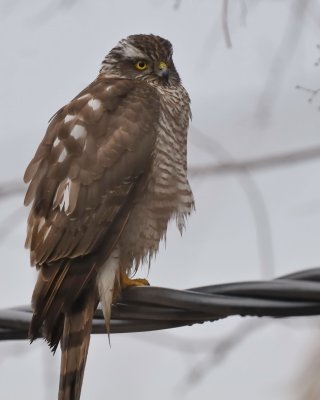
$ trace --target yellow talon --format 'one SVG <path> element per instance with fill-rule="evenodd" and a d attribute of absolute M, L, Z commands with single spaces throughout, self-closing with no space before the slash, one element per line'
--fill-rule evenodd
<path fill-rule="evenodd" d="M 150 286 L 148 280 L 144 279 L 130 279 L 126 273 L 122 271 L 120 273 L 120 283 L 121 289 L 124 289 L 131 286 Z"/>
<path fill-rule="evenodd" d="M 144 279 L 130 279 L 125 271 L 120 271 L 119 278 L 119 280 L 115 283 L 113 291 L 113 298 L 112 302 L 114 305 L 117 301 L 121 293 L 121 290 L 125 289 L 131 286 L 135 287 L 140 286 L 150 286 L 148 280 Z"/>

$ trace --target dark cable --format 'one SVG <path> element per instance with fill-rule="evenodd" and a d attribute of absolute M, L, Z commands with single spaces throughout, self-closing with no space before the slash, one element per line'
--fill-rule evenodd
<path fill-rule="evenodd" d="M 296 272 L 270 281 L 255 281 L 220 284 L 183 290 L 179 290 L 157 287 L 134 287 L 124 290 L 118 302 L 112 309 L 111 333 L 139 332 L 166 329 L 221 319 L 233 315 L 283 318 L 287 317 L 320 315 L 320 267 Z M 29 326 L 32 315 L 29 305 L 0 310 L 0 340 L 16 340 L 27 339 Z M 106 333 L 102 312 L 99 308 L 95 314 L 93 324 L 92 333 Z"/>

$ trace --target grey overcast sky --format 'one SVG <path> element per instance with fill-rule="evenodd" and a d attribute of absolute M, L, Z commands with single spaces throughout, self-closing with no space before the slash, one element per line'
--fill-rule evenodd
<path fill-rule="evenodd" d="M 125 0 L 55 0 L 0 0 L 0 185 L 20 179 L 45 131 L 49 117 L 95 78 L 104 55 L 122 38 L 132 33 L 152 33 L 164 36 L 173 43 L 175 64 L 192 99 L 193 118 L 189 139 L 189 167 L 222 162 L 231 159 L 239 160 L 319 146 L 320 95 L 309 105 L 307 92 L 295 89 L 297 84 L 316 90 L 319 85 L 319 67 L 314 65 L 319 57 L 319 2 L 315 0 L 237 0 L 229 1 L 228 25 L 233 47 L 227 48 L 222 25 L 222 1 Z M 83 399 L 168 399 L 193 399 L 300 400 L 297 381 L 318 334 L 318 318 L 266 321 L 260 326 L 260 321 L 235 317 L 219 322 L 155 333 L 112 335 L 110 350 L 106 335 L 92 337 L 82 395 Z M 320 159 L 305 163 L 262 171 L 251 171 L 248 175 L 231 174 L 191 179 L 197 210 L 188 221 L 186 233 L 181 238 L 173 223 L 165 245 L 151 268 L 148 278 L 153 285 L 182 288 L 232 281 L 256 279 L 278 275 L 320 264 Z M 55 399 L 58 383 L 59 353 L 53 358 L 45 343 L 39 340 L 31 346 L 26 342 L 0 342 L 0 399 Z M 23 248 L 27 211 L 22 208 L 22 195 L 0 201 L 0 308 L 29 303 L 36 274 L 29 267 L 28 253 Z M 221 340 L 246 328 L 247 323 L 250 331 L 220 364 L 215 364 L 209 356 Z M 189 380 L 194 368 L 205 371 L 196 383 Z M 147 268 L 143 268 L 138 276 L 147 276 Z"/>

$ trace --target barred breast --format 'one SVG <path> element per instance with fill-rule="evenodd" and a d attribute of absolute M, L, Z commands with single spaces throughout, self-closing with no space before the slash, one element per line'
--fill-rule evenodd
<path fill-rule="evenodd" d="M 186 218 L 194 208 L 194 198 L 187 177 L 187 134 L 190 116 L 190 101 L 187 93 L 181 85 L 175 87 L 159 87 L 161 102 L 161 108 L 157 131 L 157 137 L 153 159 L 143 192 L 138 194 L 126 228 L 120 240 L 120 249 L 126 249 L 121 252 L 120 264 L 136 270 L 141 262 L 148 261 L 155 255 L 158 250 L 160 240 L 165 237 L 168 223 L 171 218 L 176 218 L 177 226 L 182 234 Z"/>

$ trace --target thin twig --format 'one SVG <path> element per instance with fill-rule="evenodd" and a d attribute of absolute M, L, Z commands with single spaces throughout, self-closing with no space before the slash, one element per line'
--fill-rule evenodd
<path fill-rule="evenodd" d="M 253 158 L 248 160 L 236 161 L 226 161 L 215 164 L 210 164 L 203 166 L 193 166 L 189 167 L 189 175 L 193 177 L 203 176 L 203 177 L 215 174 L 232 174 L 240 172 L 247 169 L 252 172 L 274 168 L 290 166 L 289 165 L 306 162 L 311 162 L 320 158 L 320 146 L 314 146 L 314 147 L 271 155 Z M 12 196 L 21 194 L 26 191 L 26 187 L 22 182 L 16 181 L 12 181 L 12 182 L 0 184 L 0 201 Z M 310 92 L 311 93 L 320 92 L 320 89 L 315 90 L 299 87 L 302 89 Z"/>
<path fill-rule="evenodd" d="M 248 201 L 250 205 L 250 209 L 252 213 L 256 235 L 257 245 L 259 254 L 262 276 L 270 278 L 274 276 L 275 272 L 272 240 L 272 236 L 269 219 L 268 211 L 262 195 L 257 185 L 252 177 L 249 173 L 249 169 L 243 167 L 241 170 L 237 170 L 238 174 L 238 181 L 246 195 Z M 209 137 L 194 127 L 191 128 L 196 132 L 197 141 L 193 141 L 196 145 L 216 156 L 219 154 L 223 157 L 223 161 L 229 163 L 229 165 L 234 163 L 233 157 L 229 154 L 223 146 L 211 137 Z M 202 146 L 199 138 L 205 139 L 205 146 Z"/>
<path fill-rule="evenodd" d="M 202 166 L 193 166 L 189 168 L 189 175 L 193 177 L 199 176 L 204 177 L 216 174 L 232 174 L 242 172 L 246 170 L 253 172 L 274 168 L 285 167 L 295 164 L 314 161 L 320 159 L 320 146 L 314 146 L 314 147 L 288 152 L 256 158 L 240 161 L 222 162 L 218 164 L 213 164 Z"/>
<path fill-rule="evenodd" d="M 41 10 L 36 14 L 31 17 L 30 16 L 29 22 L 32 24 L 37 23 L 38 25 L 42 25 L 46 23 L 51 19 L 60 13 L 63 13 L 70 9 L 80 2 L 80 0 L 59 0 L 58 2 L 56 1 L 50 1 L 46 3 L 48 3 L 43 10 Z"/>
<path fill-rule="evenodd" d="M 190 369 L 187 374 L 181 385 L 179 385 L 179 390 L 186 390 L 198 383 L 216 368 L 230 355 L 232 350 L 240 344 L 259 328 L 264 327 L 268 320 L 253 320 L 242 322 L 228 335 L 221 339 L 210 348 L 208 353 L 204 356 L 203 360 L 199 362 Z"/>
<path fill-rule="evenodd" d="M 240 0 L 240 8 L 241 24 L 244 26 L 246 26 L 247 14 L 247 9 L 246 0 Z"/>
<path fill-rule="evenodd" d="M 175 6 L 173 6 L 175 10 L 178 10 L 182 2 L 182 0 L 175 0 L 174 5 Z"/>
<path fill-rule="evenodd" d="M 269 69 L 269 73 L 266 81 L 265 86 L 257 106 L 256 115 L 257 118 L 260 123 L 264 124 L 268 122 L 284 79 L 284 77 L 286 70 L 290 65 L 290 61 L 298 44 L 301 33 L 304 26 L 304 19 L 310 0 L 296 0 L 288 3 L 291 4 L 291 11 L 283 37 L 273 61 Z"/>
<path fill-rule="evenodd" d="M 222 28 L 226 46 L 229 48 L 233 47 L 232 46 L 232 45 L 229 28 L 228 23 L 228 14 L 229 0 L 223 0 L 222 13 Z"/>
<path fill-rule="evenodd" d="M 13 211 L 3 219 L 0 223 L 0 245 L 1 247 L 4 243 L 4 239 L 18 226 L 20 222 L 21 224 L 22 217 L 26 211 L 23 207 L 19 207 Z"/>
<path fill-rule="evenodd" d="M 316 89 L 311 89 L 298 85 L 297 84 L 296 89 L 301 90 L 309 94 L 308 102 L 311 103 L 313 103 L 314 100 L 318 95 L 320 91 L 320 88 Z M 317 107 L 320 108 L 320 106 Z"/>
<path fill-rule="evenodd" d="M 26 185 L 22 182 L 18 180 L 16 181 L 6 182 L 0 184 L 0 201 L 1 201 L 7 198 L 15 195 L 19 195 L 25 192 L 26 190 Z"/>

